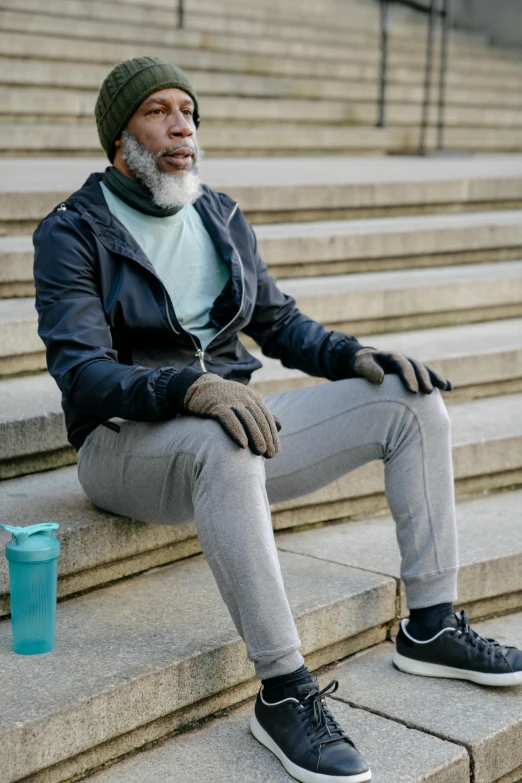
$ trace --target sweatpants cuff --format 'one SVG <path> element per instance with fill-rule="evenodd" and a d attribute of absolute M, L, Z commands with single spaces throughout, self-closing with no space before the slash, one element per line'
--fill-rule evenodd
<path fill-rule="evenodd" d="M 452 603 L 456 601 L 458 597 L 458 590 L 457 586 L 458 578 L 458 568 L 439 573 L 432 574 L 409 580 L 404 580 L 407 604 L 409 609 L 414 609 L 423 608 L 443 603 Z"/>
<path fill-rule="evenodd" d="M 261 680 L 292 673 L 301 667 L 304 663 L 304 659 L 299 650 L 294 650 L 274 660 L 266 659 L 258 660 L 254 661 L 256 676 Z"/>

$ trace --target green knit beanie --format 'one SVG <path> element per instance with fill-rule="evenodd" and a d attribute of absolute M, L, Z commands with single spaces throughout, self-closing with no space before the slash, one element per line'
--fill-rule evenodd
<path fill-rule="evenodd" d="M 199 116 L 197 95 L 187 76 L 180 67 L 153 56 L 143 56 L 124 61 L 115 67 L 103 81 L 95 106 L 95 115 L 100 142 L 110 161 L 114 161 L 115 150 L 114 143 L 119 137 L 134 113 L 143 101 L 151 94 L 162 89 L 171 88 L 179 88 L 188 93 L 195 102 L 194 119 L 195 127 L 199 128 Z"/>

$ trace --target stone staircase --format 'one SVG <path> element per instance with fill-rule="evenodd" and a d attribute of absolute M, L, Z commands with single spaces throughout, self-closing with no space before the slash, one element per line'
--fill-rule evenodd
<path fill-rule="evenodd" d="M 522 59 L 487 45 L 479 37 L 456 32 L 451 43 L 446 144 L 495 154 L 429 160 L 380 154 L 417 147 L 425 28 L 414 15 L 394 9 L 390 58 L 389 129 L 375 129 L 378 65 L 378 4 L 360 0 L 270 0 L 247 4 L 232 0 L 186 0 L 185 29 L 177 30 L 172 0 L 78 1 L 0 0 L 0 274 L 0 519 L 18 526 L 49 519 L 61 524 L 56 648 L 50 655 L 24 657 L 12 652 L 7 561 L 0 556 L 0 783 L 68 783 L 91 776 L 94 783 L 292 783 L 279 763 L 249 735 L 248 721 L 258 681 L 200 549 L 194 525 L 152 525 L 99 510 L 85 496 L 76 477 L 75 452 L 67 441 L 58 388 L 46 371 L 44 348 L 36 332 L 31 234 L 40 219 L 84 182 L 89 173 L 105 169 L 91 115 L 97 90 L 113 63 L 149 51 L 181 64 L 194 80 L 201 102 L 204 181 L 232 195 L 255 227 L 261 253 L 282 290 L 294 296 L 302 311 L 331 328 L 355 334 L 363 343 L 400 351 L 427 363 L 454 383 L 454 390 L 444 395 L 451 421 L 460 554 L 459 599 L 481 633 L 522 647 L 522 197 L 522 156 L 498 153 L 520 149 Z M 462 682 L 408 677 L 390 663 L 398 618 L 407 614 L 394 526 L 385 498 L 382 463 L 374 462 L 315 493 L 271 507 L 283 575 L 307 663 L 325 685 L 335 676 L 341 685 L 329 705 L 371 764 L 374 783 L 522 783 L 522 688 L 488 689 Z M 327 381 L 281 366 L 243 334 L 242 342 L 264 362 L 251 384 L 265 395 Z M 321 100 L 321 126 L 310 112 L 311 101 Z M 0 552 L 10 536 L 0 530 Z"/>
<path fill-rule="evenodd" d="M 379 7 L 373 0 L 289 0 L 256 4 L 227 0 L 185 0 L 185 29 L 177 29 L 176 4 L 168 0 L 108 1 L 52 0 L 0 0 L 0 66 L 3 74 L 0 89 L 0 156 L 33 155 L 89 155 L 99 153 L 100 149 L 92 112 L 99 86 L 112 65 L 148 50 L 180 64 L 189 74 L 200 97 L 202 122 L 200 141 L 208 156 L 310 155 L 311 138 L 321 155 L 416 150 L 423 93 L 423 73 L 426 32 L 425 19 L 398 7 L 393 9 L 390 39 L 388 128 L 376 129 L 379 63 Z M 456 31 L 450 43 L 450 66 L 447 83 L 446 144 L 449 148 L 499 152 L 520 150 L 522 58 L 487 45 L 480 37 Z M 435 145 L 435 106 L 431 110 L 428 146 Z M 319 102 L 320 114 L 310 112 L 311 101 Z"/>
<path fill-rule="evenodd" d="M 158 526 L 112 515 L 90 504 L 77 481 L 74 451 L 67 442 L 58 388 L 47 372 L 33 305 L 31 234 L 35 221 L 107 162 L 100 159 L 9 160 L 2 161 L 0 263 L 0 506 L 2 519 L 20 526 L 47 519 L 59 522 L 62 553 L 59 566 L 57 644 L 53 654 L 23 658 L 11 652 L 7 561 L 0 559 L 0 666 L 5 684 L 0 721 L 1 783 L 62 783 L 92 775 L 96 783 L 131 783 L 135 780 L 290 781 L 281 766 L 248 734 L 248 719 L 258 682 L 200 549 L 194 525 Z M 522 645 L 522 287 L 521 234 L 517 219 L 522 187 L 522 157 L 484 157 L 444 160 L 381 158 L 311 160 L 309 171 L 292 159 L 269 161 L 204 160 L 204 181 L 236 198 L 255 225 L 261 251 L 282 290 L 294 295 L 302 311 L 324 324 L 356 334 L 363 343 L 399 350 L 426 362 L 454 382 L 455 390 L 444 395 L 451 419 L 460 552 L 459 603 L 486 633 Z M 377 782 L 518 783 L 522 778 L 522 693 L 519 687 L 496 692 L 466 683 L 415 679 L 394 670 L 389 661 L 398 618 L 407 614 L 394 526 L 385 500 L 382 463 L 374 462 L 319 491 L 271 507 L 285 583 L 309 667 L 318 672 L 323 686 L 334 676 L 341 682 L 332 708 L 369 760 Z M 264 395 L 324 381 L 265 358 L 245 335 L 244 342 L 265 364 L 251 382 Z M 1 549 L 10 536 L 0 532 Z"/>

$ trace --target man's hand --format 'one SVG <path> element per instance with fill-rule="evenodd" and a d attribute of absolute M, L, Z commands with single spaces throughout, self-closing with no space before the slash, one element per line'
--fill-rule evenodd
<path fill-rule="evenodd" d="M 239 382 L 224 379 L 215 373 L 204 373 L 188 389 L 184 399 L 185 410 L 193 415 L 216 419 L 236 444 L 243 448 L 249 446 L 254 454 L 272 458 L 280 449 L 280 440 L 277 432 L 282 428 L 280 422 L 270 411 L 259 392 Z"/>
<path fill-rule="evenodd" d="M 408 390 L 415 393 L 419 391 L 430 394 L 435 386 L 445 391 L 451 391 L 453 387 L 449 380 L 445 380 L 428 366 L 407 357 L 401 353 L 379 351 L 370 347 L 365 347 L 355 353 L 352 362 L 353 371 L 357 374 L 376 384 L 382 384 L 385 374 L 394 373 L 399 375 L 402 382 Z"/>

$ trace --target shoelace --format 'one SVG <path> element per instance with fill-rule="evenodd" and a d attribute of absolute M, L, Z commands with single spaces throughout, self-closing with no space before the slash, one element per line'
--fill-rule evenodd
<path fill-rule="evenodd" d="M 468 617 L 465 610 L 461 610 L 460 619 L 457 614 L 458 624 L 455 633 L 461 636 L 473 647 L 478 646 L 479 651 L 486 649 L 486 654 L 492 654 L 495 659 L 500 659 L 504 651 L 512 648 L 502 645 L 493 638 L 484 637 L 480 635 L 470 627 Z"/>
<path fill-rule="evenodd" d="M 326 687 L 321 690 L 312 690 L 300 704 L 298 709 L 301 710 L 302 720 L 309 728 L 306 735 L 313 736 L 311 743 L 312 747 L 318 744 L 323 745 L 342 740 L 347 740 L 355 748 L 354 744 L 331 714 L 325 701 L 325 696 L 335 692 L 338 688 L 339 682 L 335 678 Z"/>

